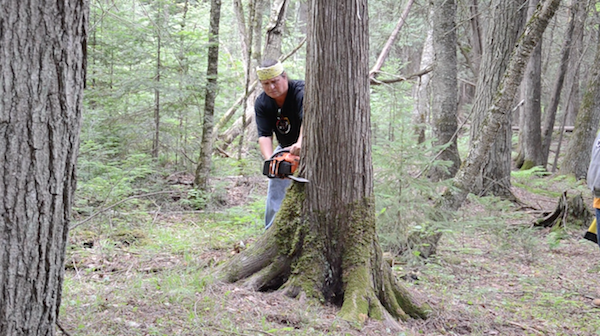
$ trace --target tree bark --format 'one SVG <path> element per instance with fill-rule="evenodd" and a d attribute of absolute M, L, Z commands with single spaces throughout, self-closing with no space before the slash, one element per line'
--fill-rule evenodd
<path fill-rule="evenodd" d="M 496 93 L 493 101 L 485 115 L 480 131 L 473 140 L 470 146 L 468 155 L 458 172 L 453 183 L 454 188 L 445 191 L 439 205 L 448 209 L 457 209 L 461 206 L 469 192 L 473 192 L 473 182 L 480 171 L 498 134 L 503 131 L 504 125 L 508 124 L 512 111 L 511 106 L 523 76 L 524 70 L 531 54 L 538 42 L 542 37 L 544 31 L 559 5 L 561 0 L 546 0 L 539 5 L 536 12 L 528 22 L 525 30 L 511 55 L 509 64 Z"/>
<path fill-rule="evenodd" d="M 214 116 L 215 102 L 218 86 L 217 80 L 218 75 L 219 30 L 220 18 L 221 0 L 211 0 L 209 39 L 208 56 L 206 93 L 205 94 L 205 103 L 203 121 L 203 128 L 200 154 L 194 180 L 194 185 L 204 191 L 208 190 L 208 185 L 212 160 L 212 156 L 213 138 L 212 133 L 214 125 Z"/>
<path fill-rule="evenodd" d="M 367 0 L 345 0 L 333 2 L 326 0 L 312 0 L 310 6 L 311 17 L 308 28 L 307 73 L 301 174 L 311 181 L 306 184 L 294 183 L 288 191 L 274 224 L 254 245 L 237 256 L 224 266 L 222 277 L 233 282 L 247 277 L 246 284 L 255 289 L 276 289 L 292 297 L 299 295 L 341 305 L 340 317 L 353 322 L 364 322 L 367 317 L 382 319 L 392 327 L 397 327 L 396 318 L 426 317 L 424 307 L 419 306 L 407 291 L 396 283 L 389 266 L 385 262 L 376 236 L 373 194 L 373 169 L 371 159 L 371 144 L 368 54 L 369 56 Z"/>
<path fill-rule="evenodd" d="M 425 136 L 427 121 L 428 123 L 431 108 L 430 105 L 431 93 L 430 82 L 431 74 L 425 74 L 420 76 L 418 82 L 413 88 L 413 99 L 415 102 L 415 107 L 412 113 L 413 128 L 419 144 L 423 143 L 426 139 Z M 432 68 L 435 57 L 433 47 L 433 29 L 429 29 L 423 47 L 421 56 L 420 69 Z M 433 15 L 430 10 L 430 18 Z"/>
<path fill-rule="evenodd" d="M 574 124 L 581 100 L 580 87 L 580 69 L 582 61 L 582 56 L 585 49 L 584 46 L 584 29 L 587 18 L 591 0 L 587 0 L 582 4 L 578 4 L 578 11 L 575 15 L 575 25 L 573 33 L 573 40 L 571 56 L 569 61 L 568 72 L 565 79 L 566 85 L 569 89 L 569 94 L 563 98 L 566 103 L 566 111 L 567 115 L 565 123 L 565 126 L 573 126 Z M 580 0 L 571 0 L 571 6 L 577 2 Z"/>
<path fill-rule="evenodd" d="M 524 104 L 520 107 L 519 122 L 520 129 L 519 134 L 519 153 L 516 164 L 517 167 L 523 170 L 529 169 L 535 166 L 543 165 L 542 155 L 541 118 L 541 79 L 542 57 L 542 40 L 533 51 L 526 69 L 521 89 L 521 98 Z M 539 0 L 529 0 L 527 17 L 530 18 L 534 13 Z"/>
<path fill-rule="evenodd" d="M 521 0 L 493 0 L 491 7 L 493 11 L 492 21 L 488 23 L 488 27 L 486 35 L 486 47 L 483 53 L 481 66 L 476 89 L 475 101 L 473 107 L 473 119 L 470 138 L 472 145 L 480 135 L 482 129 L 485 125 L 484 120 L 487 116 L 488 110 L 492 104 L 506 69 L 509 62 L 510 54 L 514 47 L 523 24 L 524 13 Z M 499 125 L 500 129 L 497 133 L 490 151 L 486 153 L 486 157 L 481 157 L 482 163 L 480 171 L 471 182 L 473 186 L 472 192 L 482 195 L 491 194 L 507 197 L 512 197 L 510 181 L 511 159 L 510 155 L 512 150 L 511 137 L 510 119 L 503 118 L 503 124 Z"/>
<path fill-rule="evenodd" d="M 78 152 L 85 70 L 86 39 L 89 5 L 88 1 L 49 1 L 24 0 L 4 2 L 0 15 L 0 69 L 0 158 L 0 229 L 0 331 L 0 335 L 53 335 L 60 307 L 64 272 L 64 263 L 73 194 L 76 188 L 76 161 Z"/>
<path fill-rule="evenodd" d="M 576 120 L 574 130 L 569 143 L 568 149 L 560 169 L 560 174 L 573 174 L 578 179 L 586 178 L 587 170 L 589 165 L 591 149 L 597 132 L 600 121 L 600 42 L 598 42 L 596 48 L 596 55 L 591 71 L 589 82 L 580 107 Z"/>
<path fill-rule="evenodd" d="M 469 7 L 471 15 L 470 21 L 471 33 L 471 44 L 472 48 L 471 55 L 471 59 L 473 64 L 474 72 L 476 76 L 478 75 L 483 51 L 482 44 L 483 37 L 482 39 L 480 20 L 480 15 L 478 7 L 478 0 L 472 0 Z"/>
<path fill-rule="evenodd" d="M 450 166 L 435 165 L 430 170 L 429 175 L 431 180 L 436 181 L 443 180 L 453 177 L 460 166 L 460 159 L 458 151 L 456 134 L 458 126 L 457 115 L 457 96 L 458 92 L 457 77 L 457 60 L 456 47 L 457 43 L 455 18 L 456 14 L 456 4 L 454 0 L 434 0 L 430 2 L 433 7 L 433 41 L 436 60 L 435 67 L 435 77 L 432 81 L 433 94 L 432 123 L 434 146 L 444 146 L 438 157 L 439 160 L 450 162 Z"/>
<path fill-rule="evenodd" d="M 270 20 L 266 30 L 266 39 L 263 54 L 265 58 L 277 60 L 282 55 L 282 42 L 286 16 L 289 3 L 289 0 L 274 0 L 271 10 Z"/>
<path fill-rule="evenodd" d="M 566 33 L 558 75 L 553 90 L 553 95 L 548 108 L 546 110 L 546 116 L 544 122 L 542 137 L 542 165 L 546 167 L 548 161 L 554 126 L 562 89 L 565 77 L 569 63 L 569 59 L 572 46 L 572 42 L 575 19 L 573 14 L 577 11 L 571 13 L 569 25 Z M 579 2 L 578 2 L 573 5 L 577 6 Z"/>
<path fill-rule="evenodd" d="M 161 69 L 161 62 L 162 36 L 162 26 L 163 18 L 161 17 L 164 9 L 162 3 L 158 3 L 156 26 L 156 68 L 154 90 L 154 95 L 155 99 L 154 106 L 154 133 L 151 153 L 153 158 L 158 158 L 160 141 L 160 120 L 161 116 L 160 93 Z"/>

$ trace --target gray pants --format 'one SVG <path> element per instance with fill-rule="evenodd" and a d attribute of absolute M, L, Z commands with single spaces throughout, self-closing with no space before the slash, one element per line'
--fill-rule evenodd
<path fill-rule="evenodd" d="M 267 229 L 273 224 L 276 214 L 280 207 L 284 197 L 285 197 L 286 191 L 291 182 L 291 179 L 285 179 L 273 178 L 269 179 L 269 183 L 267 197 L 266 201 L 265 218 L 265 229 Z"/>

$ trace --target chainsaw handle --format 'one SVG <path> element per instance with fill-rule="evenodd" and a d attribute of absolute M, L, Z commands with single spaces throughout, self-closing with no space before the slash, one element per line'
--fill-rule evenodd
<path fill-rule="evenodd" d="M 275 158 L 281 154 L 286 153 L 290 153 L 290 150 L 287 148 L 283 148 L 275 152 L 271 155 L 270 159 L 274 159 Z"/>

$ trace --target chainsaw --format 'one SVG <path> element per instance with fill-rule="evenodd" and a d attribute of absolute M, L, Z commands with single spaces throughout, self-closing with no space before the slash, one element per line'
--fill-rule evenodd
<path fill-rule="evenodd" d="M 269 178 L 289 178 L 293 180 L 298 182 L 305 183 L 309 182 L 306 178 L 298 177 L 293 175 L 299 166 L 300 158 L 299 156 L 291 154 L 289 150 L 284 149 L 273 154 L 269 160 L 265 160 L 263 167 L 263 174 Z"/>

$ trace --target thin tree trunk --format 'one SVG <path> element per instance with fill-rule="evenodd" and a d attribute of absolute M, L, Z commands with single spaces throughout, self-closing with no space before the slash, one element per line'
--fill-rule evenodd
<path fill-rule="evenodd" d="M 522 170 L 526 170 L 543 164 L 542 156 L 541 135 L 541 85 L 542 51 L 542 41 L 539 42 L 533 52 L 526 68 L 521 90 L 521 98 L 524 104 L 520 107 L 519 122 L 520 129 L 519 134 L 519 153 L 516 166 Z M 527 17 L 530 18 L 534 13 L 539 0 L 529 0 Z"/>
<path fill-rule="evenodd" d="M 154 94 L 155 100 L 154 105 L 154 133 L 152 149 L 152 157 L 157 158 L 159 151 L 160 124 L 160 90 L 159 88 L 161 76 L 161 33 L 159 28 L 157 26 L 157 31 L 156 68 L 155 81 Z"/>
<path fill-rule="evenodd" d="M 415 0 L 408 0 L 408 1 L 402 14 L 397 23 L 395 28 L 384 46 L 375 64 L 370 72 L 370 77 L 376 77 L 376 75 L 380 70 L 388 56 L 391 49 L 402 27 L 408 16 L 408 14 Z"/>
<path fill-rule="evenodd" d="M 256 2 L 261 0 L 250 0 L 248 7 L 248 15 L 249 21 L 247 41 L 248 47 L 246 60 L 245 87 L 245 96 L 248 96 L 248 93 L 251 81 L 250 76 L 253 71 L 251 71 L 253 46 L 253 41 L 257 17 L 256 12 Z M 244 142 L 244 136 L 247 124 L 245 116 L 247 112 L 248 100 L 245 100 L 243 104 L 242 117 L 242 123 L 240 135 L 237 159 L 241 162 Z M 243 164 L 240 164 L 240 169 L 242 174 L 245 174 L 245 168 Z"/>
<path fill-rule="evenodd" d="M 0 70 L 0 158 L 0 238 L 0 335 L 52 336 L 59 314 L 64 276 L 64 265 L 73 196 L 76 189 L 76 164 L 79 146 L 85 75 L 86 40 L 89 6 L 88 1 L 4 1 L 0 13 Z"/>
<path fill-rule="evenodd" d="M 480 15 L 477 0 L 471 0 L 471 3 L 469 7 L 471 15 L 471 19 L 469 20 L 471 29 L 471 44 L 472 48 L 471 52 L 472 56 L 471 59 L 473 64 L 474 72 L 476 76 L 479 72 L 480 64 L 483 51 L 482 44 L 483 39 L 482 37 L 480 25 Z"/>
<path fill-rule="evenodd" d="M 212 134 L 214 122 L 214 118 L 215 100 L 218 87 L 217 79 L 218 75 L 219 29 L 220 20 L 221 0 L 211 0 L 209 39 L 207 74 L 207 78 L 203 124 L 203 129 L 200 155 L 195 175 L 194 185 L 204 191 L 208 190 L 209 184 L 213 142 L 213 138 Z"/>
<path fill-rule="evenodd" d="M 580 69 L 584 55 L 584 50 L 586 50 L 588 46 L 584 47 L 584 29 L 588 16 L 587 14 L 592 0 L 588 0 L 578 6 L 577 5 L 578 11 L 575 15 L 575 25 L 573 33 L 573 40 L 571 56 L 569 60 L 568 72 L 565 79 L 566 85 L 569 89 L 569 95 L 563 98 L 567 102 L 566 107 L 567 119 L 566 117 L 565 126 L 574 126 L 581 99 L 580 90 Z M 581 0 L 571 0 L 571 6 L 580 1 Z"/>
<path fill-rule="evenodd" d="M 560 174 L 572 174 L 578 179 L 585 178 L 589 164 L 591 148 L 597 132 L 600 121 L 600 42 L 598 42 L 596 48 L 596 54 L 594 62 L 590 70 L 591 71 L 590 78 L 575 124 L 574 130 L 570 140 L 568 149 L 560 169 Z M 600 39 L 600 33 L 598 37 Z"/>
<path fill-rule="evenodd" d="M 528 22 L 525 30 L 511 55 L 510 62 L 496 93 L 493 102 L 488 109 L 479 132 L 471 143 L 468 155 L 458 172 L 453 183 L 454 188 L 446 190 L 443 195 L 440 206 L 450 209 L 457 209 L 461 206 L 469 192 L 473 190 L 473 181 L 479 173 L 484 163 L 484 158 L 488 156 L 494 142 L 499 132 L 503 131 L 503 125 L 508 124 L 512 111 L 511 106 L 523 76 L 526 65 L 533 50 L 542 36 L 544 31 L 559 5 L 561 0 L 546 0 L 541 3 L 533 17 Z"/>
<path fill-rule="evenodd" d="M 422 143 L 426 140 L 425 137 L 426 125 L 428 121 L 430 112 L 430 101 L 431 97 L 430 90 L 430 74 L 426 74 L 420 77 L 417 83 L 413 88 L 413 99 L 415 102 L 415 107 L 412 114 L 413 126 L 417 139 L 418 143 Z M 420 68 L 422 69 L 432 67 L 435 56 L 433 46 L 433 29 L 429 29 L 422 49 Z M 430 18 L 433 15 L 430 10 Z"/>
<path fill-rule="evenodd" d="M 438 165 L 432 167 L 430 171 L 430 179 L 436 181 L 448 179 L 454 176 L 460 165 L 460 159 L 455 134 L 458 128 L 457 115 L 457 96 L 458 92 L 457 77 L 457 56 L 456 47 L 457 43 L 455 18 L 456 14 L 456 4 L 454 0 L 434 0 L 430 2 L 433 7 L 433 41 L 436 60 L 435 67 L 435 77 L 432 81 L 433 97 L 432 119 L 434 146 L 446 145 L 438 157 L 439 160 L 452 162 L 450 166 L 446 167 Z"/>
<path fill-rule="evenodd" d="M 568 28 L 565 37 L 558 75 L 554 86 L 553 93 L 549 106 L 546 110 L 546 116 L 544 122 L 542 137 L 542 165 L 546 166 L 548 162 L 550 148 L 555 121 L 565 77 L 569 63 L 569 59 L 572 46 L 573 33 L 575 22 L 574 14 L 578 11 L 576 10 L 571 13 L 571 15 Z M 577 2 L 573 5 L 578 6 L 579 2 Z"/>

